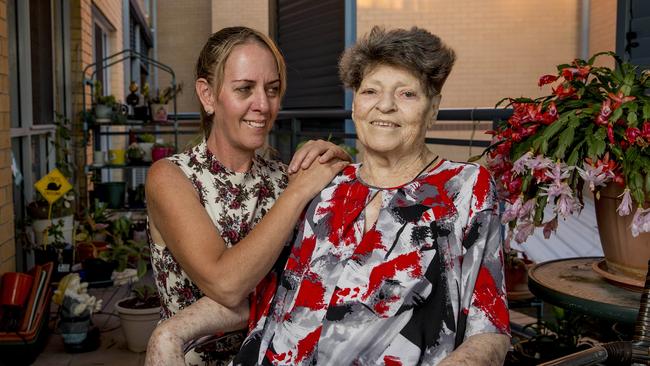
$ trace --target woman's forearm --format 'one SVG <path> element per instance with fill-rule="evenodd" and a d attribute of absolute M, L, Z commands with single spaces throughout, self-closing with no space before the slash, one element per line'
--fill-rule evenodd
<path fill-rule="evenodd" d="M 150 169 L 147 178 L 147 203 L 152 237 L 155 241 L 155 231 L 159 231 L 159 238 L 169 249 L 191 279 L 207 296 L 228 307 L 236 306 L 249 294 L 272 267 L 293 231 L 303 209 L 308 203 L 347 163 L 337 161 L 324 164 L 314 164 L 308 169 L 297 172 L 288 187 L 279 197 L 272 208 L 248 235 L 231 248 L 227 248 L 225 241 L 214 228 L 214 224 L 201 204 L 191 184 L 180 170 L 171 163 L 155 164 Z"/>
<path fill-rule="evenodd" d="M 229 308 L 219 304 L 207 297 L 204 297 L 158 325 L 149 339 L 145 364 L 150 366 L 165 365 L 184 365 L 183 346 L 191 340 L 205 335 L 209 335 L 219 332 L 227 332 L 245 328 L 248 318 L 248 305 L 246 301 L 233 308 Z"/>
<path fill-rule="evenodd" d="M 510 344 L 510 339 L 507 335 L 494 333 L 485 333 L 472 336 L 467 339 L 453 352 L 446 358 L 439 363 L 438 366 L 498 366 L 503 365 L 504 360 Z"/>

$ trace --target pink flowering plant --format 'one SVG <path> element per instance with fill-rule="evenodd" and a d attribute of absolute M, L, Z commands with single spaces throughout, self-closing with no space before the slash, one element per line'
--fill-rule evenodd
<path fill-rule="evenodd" d="M 557 74 L 540 76 L 539 87 L 550 87 L 551 94 L 536 99 L 524 98 L 507 98 L 498 103 L 514 110 L 511 117 L 499 123 L 494 131 L 489 131 L 493 136 L 492 145 L 486 149 L 488 167 L 496 179 L 500 197 L 507 203 L 501 220 L 509 225 L 508 239 L 521 243 L 531 235 L 536 227 L 543 227 L 544 236 L 548 239 L 558 226 L 558 218 L 565 218 L 580 211 L 583 205 L 582 189 L 585 184 L 598 196 L 598 189 L 612 182 L 624 187 L 621 203 L 617 210 L 620 216 L 635 214 L 631 231 L 635 236 L 642 232 L 650 232 L 650 209 L 644 209 L 643 205 L 650 190 L 650 97 L 646 92 L 650 86 L 650 71 L 641 71 L 631 64 L 622 62 L 615 54 L 608 52 L 595 55 L 587 61 L 578 59 L 569 64 L 559 65 Z M 594 66 L 595 59 L 603 54 L 615 57 L 616 69 Z M 552 215 L 545 215 L 546 205 L 552 205 Z"/>

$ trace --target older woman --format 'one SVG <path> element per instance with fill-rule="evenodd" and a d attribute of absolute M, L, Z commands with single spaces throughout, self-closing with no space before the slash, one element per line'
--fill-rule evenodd
<path fill-rule="evenodd" d="M 493 183 L 487 170 L 477 165 L 452 162 L 436 157 L 425 145 L 426 128 L 437 118 L 441 90 L 455 59 L 454 53 L 435 36 L 423 29 L 385 31 L 375 27 L 369 35 L 345 52 L 339 64 L 343 83 L 354 90 L 353 118 L 363 150 L 362 163 L 348 166 L 309 205 L 274 297 L 245 341 L 233 364 L 340 365 L 390 365 L 444 364 L 496 365 L 502 363 L 508 347 L 509 322 L 504 287 L 498 210 Z M 194 320 L 210 305 L 197 304 Z M 227 319 L 212 317 L 212 327 Z"/>

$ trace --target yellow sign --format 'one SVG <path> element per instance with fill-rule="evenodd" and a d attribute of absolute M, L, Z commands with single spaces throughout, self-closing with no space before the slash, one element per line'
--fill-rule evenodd
<path fill-rule="evenodd" d="M 72 188 L 71 184 L 66 179 L 64 175 L 56 168 L 34 184 L 35 188 L 40 192 L 47 201 L 51 204 L 59 199 Z"/>

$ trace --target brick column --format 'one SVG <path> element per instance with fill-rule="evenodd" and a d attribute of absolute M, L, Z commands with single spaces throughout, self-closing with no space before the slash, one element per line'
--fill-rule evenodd
<path fill-rule="evenodd" d="M 9 100 L 8 63 L 8 46 L 6 8 L 7 10 L 6 0 L 0 0 L 0 274 L 16 270 L 15 255 L 14 224 L 11 160 L 11 150 Z"/>

